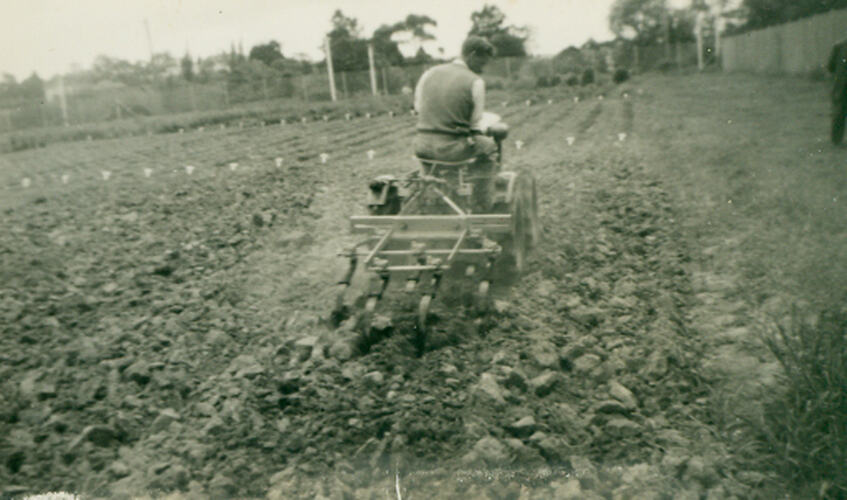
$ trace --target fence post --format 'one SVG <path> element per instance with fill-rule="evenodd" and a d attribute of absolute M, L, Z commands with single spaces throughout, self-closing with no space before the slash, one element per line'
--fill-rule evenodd
<path fill-rule="evenodd" d="M 59 80 L 59 94 L 63 123 L 65 127 L 69 127 L 69 123 L 65 89 L 64 80 L 63 75 L 60 75 Z"/>
<path fill-rule="evenodd" d="M 721 46 L 720 20 L 723 13 L 723 9 L 722 5 L 718 2 L 718 10 L 714 18 L 713 24 L 713 28 L 715 40 L 715 59 L 717 64 L 720 65 Z"/>
<path fill-rule="evenodd" d="M 193 84 L 190 82 L 187 83 L 188 87 L 190 100 L 192 111 L 196 111 L 197 108 L 195 95 L 194 88 Z"/>
<path fill-rule="evenodd" d="M 342 78 L 342 87 L 344 98 L 346 99 L 349 97 L 348 90 L 346 75 L 347 74 L 346 72 L 342 72 L 341 74 Z"/>
<path fill-rule="evenodd" d="M 330 43 L 329 37 L 325 37 L 325 49 L 327 65 L 327 69 L 329 78 L 329 83 L 331 98 L 333 102 L 337 101 L 336 89 L 335 85 L 333 68 Z"/>
<path fill-rule="evenodd" d="M 372 91 L 372 95 L 376 96 L 378 94 L 377 85 L 375 70 L 374 58 L 373 45 L 369 43 L 368 46 L 369 70 L 370 78 L 370 82 Z"/>
<path fill-rule="evenodd" d="M 696 36 L 697 58 L 698 70 L 702 71 L 704 66 L 703 55 L 703 12 L 699 11 L 696 18 L 696 22 L 695 26 Z"/>
<path fill-rule="evenodd" d="M 390 91 L 389 92 L 388 82 L 386 74 L 386 69 L 384 66 L 381 70 L 382 74 L 383 86 L 383 88 L 385 95 L 389 95 Z"/>
<path fill-rule="evenodd" d="M 305 101 L 309 102 L 309 98 L 308 87 L 306 79 L 306 74 L 302 74 L 304 75 L 301 75 L 301 80 L 304 96 Z"/>

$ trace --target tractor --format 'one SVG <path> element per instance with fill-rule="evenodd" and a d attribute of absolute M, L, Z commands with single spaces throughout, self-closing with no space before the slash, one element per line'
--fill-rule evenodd
<path fill-rule="evenodd" d="M 502 144 L 508 134 L 508 128 L 495 114 L 485 117 L 494 124 L 485 128 L 497 145 L 494 169 L 481 175 L 473 169 L 474 159 L 458 162 L 445 162 L 415 157 L 420 167 L 401 179 L 391 175 L 378 176 L 369 183 L 367 208 L 369 215 L 354 215 L 349 218 L 352 233 L 363 235 L 363 239 L 341 254 L 350 263 L 337 284 L 336 300 L 331 316 L 335 325 L 355 314 L 355 328 L 366 338 L 370 335 L 374 313 L 381 300 L 396 289 L 416 303 L 415 340 L 420 355 L 424 352 L 431 304 L 448 281 L 456 279 L 473 285 L 473 306 L 479 314 L 485 314 L 491 306 L 490 288 L 497 266 L 509 266 L 512 272 L 522 273 L 526 268 L 528 254 L 539 240 L 539 231 L 536 183 L 530 173 L 502 170 Z M 345 298 L 358 268 L 369 275 L 367 292 L 357 301 L 359 311 L 352 314 Z M 487 194 L 482 208 L 473 191 L 484 187 Z"/>

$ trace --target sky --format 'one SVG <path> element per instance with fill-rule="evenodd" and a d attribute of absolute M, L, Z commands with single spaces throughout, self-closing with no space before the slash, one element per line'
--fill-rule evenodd
<path fill-rule="evenodd" d="M 506 23 L 530 27 L 532 35 L 528 48 L 533 55 L 552 55 L 571 45 L 580 45 L 590 38 L 600 42 L 614 37 L 608 27 L 608 14 L 613 0 L 247 0 L 0 0 L 0 73 L 10 73 L 20 81 L 35 71 L 43 79 L 74 69 L 90 67 L 95 57 L 102 54 L 135 62 L 149 59 L 150 51 L 145 25 L 146 19 L 154 52 L 167 51 L 180 58 L 188 51 L 194 57 L 205 57 L 229 50 L 231 43 L 241 42 L 246 53 L 254 44 L 278 41 L 286 58 L 304 54 L 314 60 L 322 59 L 321 45 L 324 36 L 331 28 L 331 15 L 339 8 L 346 16 L 356 18 L 366 37 L 382 24 L 392 24 L 403 19 L 410 13 L 426 15 L 436 20 L 437 26 L 431 29 L 437 40 L 425 47 L 432 55 L 439 55 L 438 48 L 444 48 L 443 56 L 455 56 L 471 25 L 470 15 L 487 3 L 497 5 L 506 15 Z M 400 48 L 406 51 L 415 50 L 408 46 Z"/>

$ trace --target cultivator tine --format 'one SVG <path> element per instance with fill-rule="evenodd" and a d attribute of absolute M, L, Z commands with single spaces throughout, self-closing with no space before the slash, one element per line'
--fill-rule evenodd
<path fill-rule="evenodd" d="M 492 278 L 492 272 L 496 258 L 492 255 L 487 260 L 485 266 L 485 270 L 483 274 L 483 278 L 479 283 L 475 299 L 474 307 L 478 315 L 483 315 L 487 313 L 489 309 L 489 291 Z"/>
<path fill-rule="evenodd" d="M 428 331 L 428 323 L 429 309 L 438 289 L 442 278 L 443 273 L 441 270 L 434 272 L 428 284 L 428 290 L 422 294 L 418 307 L 418 314 L 416 326 L 416 341 L 419 356 L 424 353 Z"/>
<path fill-rule="evenodd" d="M 364 308 L 359 315 L 356 323 L 359 331 L 365 341 L 365 345 L 369 346 L 373 339 L 371 329 L 373 316 L 377 303 L 382 297 L 384 292 L 388 286 L 390 275 L 388 272 L 382 272 L 376 277 L 372 277 L 369 284 L 369 291 Z"/>
<path fill-rule="evenodd" d="M 423 273 L 419 272 L 414 276 L 407 279 L 405 285 L 405 291 L 410 293 L 415 291 L 421 279 Z"/>
<path fill-rule="evenodd" d="M 334 326 L 338 326 L 348 316 L 347 309 L 344 303 L 346 292 L 349 287 L 356 269 L 358 261 L 355 247 L 342 255 L 349 257 L 349 265 L 343 276 L 337 283 L 335 307 L 331 313 L 331 321 Z"/>
<path fill-rule="evenodd" d="M 377 279 L 371 278 L 368 296 L 370 298 L 374 298 L 380 301 L 384 292 L 388 286 L 390 278 L 390 273 L 386 272 L 381 272 Z"/>
<path fill-rule="evenodd" d="M 487 280 L 482 280 L 479 284 L 477 292 L 475 308 L 478 314 L 485 314 L 488 310 L 488 294 L 490 286 L 490 282 Z"/>
<path fill-rule="evenodd" d="M 418 265 L 422 266 L 427 264 L 426 248 L 426 244 L 424 243 L 412 241 L 410 245 L 411 250 L 414 252 L 414 257 Z M 405 286 L 405 292 L 414 292 L 422 278 L 424 273 L 423 271 L 419 271 L 407 279 Z"/>

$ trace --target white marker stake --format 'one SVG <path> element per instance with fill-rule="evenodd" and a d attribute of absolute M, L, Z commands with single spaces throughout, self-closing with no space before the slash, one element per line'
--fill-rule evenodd
<path fill-rule="evenodd" d="M 351 113 L 347 112 L 349 113 L 345 113 L 345 120 L 350 121 L 351 119 Z"/>
<path fill-rule="evenodd" d="M 625 141 L 627 134 L 622 132 L 618 134 L 618 140 L 622 142 L 623 141 Z"/>
<path fill-rule="evenodd" d="M 505 101 L 501 103 L 501 107 L 507 107 L 508 103 L 508 101 Z"/>
<path fill-rule="evenodd" d="M 603 95 L 599 95 L 598 98 L 598 100 L 602 101 L 604 98 L 604 96 Z"/>
<path fill-rule="evenodd" d="M 323 115 L 323 117 L 322 117 L 324 122 L 327 122 L 329 118 L 328 117 L 327 115 Z"/>
<path fill-rule="evenodd" d="M 190 165 L 185 166 L 186 175 L 192 175 L 193 171 L 194 171 L 195 167 Z"/>
<path fill-rule="evenodd" d="M 548 99 L 547 103 L 548 105 L 552 105 L 553 104 L 553 100 L 552 99 Z"/>
<path fill-rule="evenodd" d="M 61 176 L 61 180 L 62 184 L 68 184 L 70 177 L 70 175 L 68 174 L 64 174 Z"/>
<path fill-rule="evenodd" d="M 244 125 L 244 123 L 243 122 L 239 122 L 239 129 L 243 129 Z"/>
<path fill-rule="evenodd" d="M 307 124 L 307 119 L 306 117 L 302 117 L 301 120 L 301 122 L 305 124 L 306 122 Z"/>
<path fill-rule="evenodd" d="M 229 165 L 230 170 L 234 172 L 235 171 L 236 171 L 238 167 L 238 163 L 236 162 L 231 162 Z"/>
<path fill-rule="evenodd" d="M 88 135 L 87 137 L 87 141 L 90 142 L 93 140 L 91 135 Z"/>
<path fill-rule="evenodd" d="M 321 153 L 320 155 L 321 163 L 324 164 L 326 163 L 329 158 L 329 155 L 326 153 Z"/>
<path fill-rule="evenodd" d="M 573 102 L 576 103 L 580 102 L 579 101 L 579 97 L 578 96 L 574 96 L 573 98 Z"/>
<path fill-rule="evenodd" d="M 524 142 L 520 140 L 516 140 L 515 143 L 516 149 L 520 150 L 524 144 Z"/>
<path fill-rule="evenodd" d="M 275 164 L 277 168 L 281 167 L 283 163 L 283 158 L 279 157 L 275 158 Z"/>
<path fill-rule="evenodd" d="M 527 99 L 529 100 L 526 100 L 525 104 L 527 107 L 531 106 L 531 100 Z"/>
<path fill-rule="evenodd" d="M 221 130 L 225 130 L 226 126 L 225 124 L 220 124 L 220 128 Z"/>
<path fill-rule="evenodd" d="M 566 138 L 568 145 L 573 145 L 575 141 L 575 137 L 571 136 L 569 136 Z"/>
<path fill-rule="evenodd" d="M 623 95 L 624 99 L 628 99 L 629 97 L 629 95 L 626 91 Z"/>
<path fill-rule="evenodd" d="M 284 119 L 280 119 L 279 123 L 281 126 L 286 125 L 286 120 Z"/>
<path fill-rule="evenodd" d="M 23 188 L 27 188 L 30 187 L 31 183 L 31 182 L 30 178 L 23 178 L 21 182 L 21 184 Z"/>
<path fill-rule="evenodd" d="M 150 177 L 152 176 L 153 170 L 154 169 L 148 168 L 144 168 L 143 172 L 144 172 L 145 177 L 149 178 Z"/>
<path fill-rule="evenodd" d="M 410 110 L 410 116 L 415 116 L 416 115 L 416 111 L 414 109 Z"/>
<path fill-rule="evenodd" d="M 184 129 L 182 128 L 179 129 L 179 134 L 183 134 L 184 133 Z"/>
<path fill-rule="evenodd" d="M 371 149 L 367 151 L 367 157 L 370 161 L 371 160 L 373 159 L 375 155 L 375 151 Z"/>
<path fill-rule="evenodd" d="M 394 113 L 393 111 L 389 111 L 388 114 L 389 117 L 394 117 Z"/>
<path fill-rule="evenodd" d="M 198 132 L 203 132 L 205 131 L 205 127 L 202 127 L 202 126 L 198 128 Z"/>
<path fill-rule="evenodd" d="M 104 181 L 108 181 L 111 175 L 111 172 L 109 171 L 103 170 L 102 172 L 101 170 L 101 175 Z"/>

